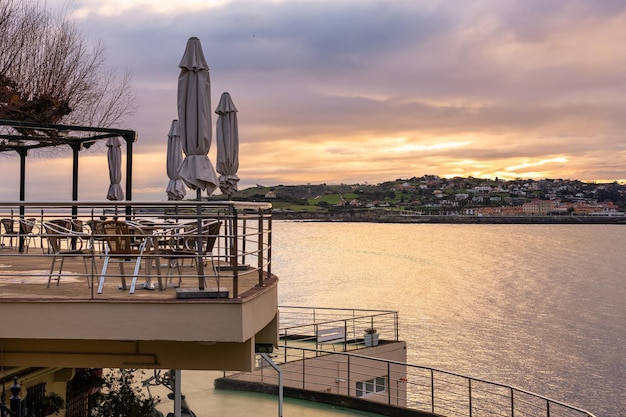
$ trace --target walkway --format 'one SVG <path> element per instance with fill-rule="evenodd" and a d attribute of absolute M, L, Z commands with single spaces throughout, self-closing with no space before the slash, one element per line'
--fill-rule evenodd
<path fill-rule="evenodd" d="M 233 417 L 270 417 L 278 416 L 278 401 L 276 396 L 264 394 L 239 392 L 224 390 L 214 390 L 213 385 L 214 379 L 223 376 L 223 372 L 215 371 L 194 371 L 184 370 L 182 374 L 182 392 L 186 397 L 187 402 L 197 417 L 212 417 L 216 416 Z M 283 417 L 331 417 L 356 416 L 377 417 L 377 414 L 339 408 L 323 404 L 288 398 L 284 398 Z M 153 394 L 160 397 L 162 402 L 156 407 L 166 415 L 173 410 L 173 401 L 167 399 L 168 390 L 163 387 L 151 388 Z"/>

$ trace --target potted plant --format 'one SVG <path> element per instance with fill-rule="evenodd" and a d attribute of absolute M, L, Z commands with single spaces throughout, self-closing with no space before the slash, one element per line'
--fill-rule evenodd
<path fill-rule="evenodd" d="M 43 397 L 39 402 L 39 415 L 44 417 L 51 415 L 56 414 L 60 411 L 65 408 L 65 402 L 63 398 L 59 395 L 53 392 L 49 392 L 43 396 Z"/>
<path fill-rule="evenodd" d="M 379 334 L 377 333 L 377 329 L 371 327 L 364 330 L 364 342 L 366 347 L 375 346 L 377 346 L 379 341 Z"/>

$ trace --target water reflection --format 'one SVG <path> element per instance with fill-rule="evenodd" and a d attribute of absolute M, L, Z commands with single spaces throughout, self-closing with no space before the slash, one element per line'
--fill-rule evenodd
<path fill-rule="evenodd" d="M 333 307 L 395 309 L 400 312 L 401 337 L 409 342 L 408 358 L 412 363 L 450 370 L 523 388 L 585 408 L 599 416 L 618 416 L 626 402 L 626 282 L 622 274 L 626 267 L 624 227 L 617 225 L 460 225 L 274 222 L 273 245 L 273 270 L 280 278 L 279 297 L 282 304 Z"/>

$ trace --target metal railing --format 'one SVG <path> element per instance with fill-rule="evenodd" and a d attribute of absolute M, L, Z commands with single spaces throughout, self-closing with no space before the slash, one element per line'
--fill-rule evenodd
<path fill-rule="evenodd" d="M 0 283 L 18 279 L 35 283 L 45 282 L 56 273 L 49 273 L 54 256 L 57 260 L 55 268 L 63 261 L 62 279 L 88 281 L 91 287 L 90 296 L 94 297 L 93 284 L 97 283 L 103 270 L 101 266 L 107 254 L 111 260 L 136 262 L 123 254 L 117 254 L 107 248 L 107 234 L 96 226 L 103 221 L 114 219 L 123 221 L 131 226 L 128 238 L 133 242 L 135 250 L 143 250 L 136 278 L 138 282 L 150 280 L 172 283 L 178 281 L 190 286 L 199 282 L 199 271 L 205 280 L 215 280 L 219 289 L 221 285 L 227 285 L 232 298 L 238 298 L 242 292 L 259 285 L 271 274 L 271 204 L 258 203 L 193 201 L 159 202 L 73 202 L 0 202 L 0 219 L 5 219 L 0 231 L 0 263 L 6 266 L 0 270 Z M 183 237 L 191 242 L 186 249 L 197 249 L 213 237 L 213 248 L 205 253 L 175 253 L 168 247 L 178 238 L 180 246 L 184 230 L 190 231 Z M 51 246 L 49 231 L 44 225 L 66 221 L 57 231 L 61 250 L 55 254 Z M 219 232 L 211 236 L 200 226 L 210 219 L 219 222 Z M 83 268 L 82 258 L 71 252 L 81 248 L 92 254 L 88 269 Z M 115 268 L 106 268 L 106 280 L 121 278 L 122 272 L 116 275 Z M 192 264 L 200 265 L 199 259 L 204 268 L 192 268 Z M 157 265 L 161 268 L 149 268 Z"/>
<path fill-rule="evenodd" d="M 449 417 L 505 416 L 544 417 L 596 417 L 588 411 L 515 387 L 442 370 L 371 357 L 351 352 L 335 352 L 324 350 L 321 356 L 319 350 L 311 348 L 280 345 L 273 360 L 281 365 L 284 385 L 309 391 L 333 393 Z M 275 373 L 266 373 L 262 366 L 254 375 L 260 383 L 277 384 Z"/>
<path fill-rule="evenodd" d="M 359 309 L 318 308 L 290 306 L 280 306 L 280 335 L 286 345 L 290 343 L 312 343 L 318 351 L 335 350 L 339 347 L 344 352 L 351 348 L 362 347 L 369 335 L 375 335 L 375 340 L 381 339 L 398 341 L 398 313 L 394 311 Z"/>
<path fill-rule="evenodd" d="M 450 417 L 504 416 L 511 417 L 595 417 L 592 413 L 550 398 L 508 385 L 437 369 L 364 355 L 364 350 L 352 350 L 365 347 L 362 332 L 364 328 L 376 327 L 381 337 L 381 344 L 398 341 L 398 315 L 397 311 L 279 306 L 281 345 L 272 353 L 272 360 L 281 366 L 284 386 L 314 392 L 323 392 L 347 396 L 388 405 Z M 265 363 L 260 359 L 257 369 L 253 373 L 232 374 L 227 378 L 276 385 L 276 372 L 265 372 Z M 337 332 L 342 336 L 327 343 L 319 343 L 320 329 L 345 329 Z M 385 352 L 394 351 L 393 345 L 388 345 Z M 325 338 L 329 333 L 321 333 Z"/>

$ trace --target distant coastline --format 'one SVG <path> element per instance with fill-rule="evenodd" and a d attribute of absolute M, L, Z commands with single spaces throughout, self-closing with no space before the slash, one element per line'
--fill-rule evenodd
<path fill-rule="evenodd" d="M 270 187 L 258 186 L 239 191 L 232 200 L 272 202 L 275 218 L 297 220 L 406 223 L 454 223 L 501 224 L 626 224 L 624 209 L 626 202 L 626 185 L 589 183 L 572 180 L 521 180 L 509 181 L 468 178 L 444 178 L 429 175 L 418 178 L 398 179 L 374 185 L 368 184 L 337 185 L 313 184 L 288 186 L 280 185 Z"/>
<path fill-rule="evenodd" d="M 626 216 L 501 216 L 471 216 L 449 215 L 425 215 L 413 216 L 384 214 L 368 215 L 328 213 L 282 212 L 273 212 L 273 220 L 313 221 L 326 222 L 361 222 L 384 223 L 429 223 L 436 224 L 440 223 L 447 224 L 626 224 Z"/>

